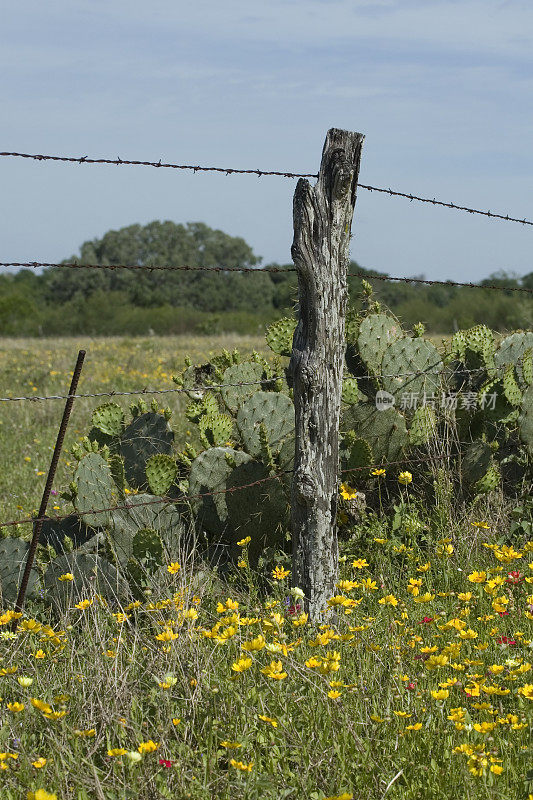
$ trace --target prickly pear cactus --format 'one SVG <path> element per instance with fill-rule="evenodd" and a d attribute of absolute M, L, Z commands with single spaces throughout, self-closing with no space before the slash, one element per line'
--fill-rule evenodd
<path fill-rule="evenodd" d="M 409 430 L 409 440 L 412 445 L 417 446 L 425 445 L 435 437 L 437 430 L 437 416 L 434 409 L 428 405 L 415 409 L 411 422 Z"/>
<path fill-rule="evenodd" d="M 201 442 L 206 448 L 226 445 L 232 434 L 234 426 L 233 420 L 230 416 L 220 413 L 215 413 L 202 416 L 198 422 Z"/>
<path fill-rule="evenodd" d="M 217 538 L 221 537 L 226 528 L 228 518 L 227 495 L 223 493 L 226 489 L 226 485 L 234 469 L 244 463 L 252 460 L 251 456 L 247 453 L 227 447 L 215 447 L 207 450 L 200 454 L 192 463 L 189 478 L 189 493 L 195 506 L 200 524 Z M 221 493 L 199 498 L 198 495 L 212 492 Z"/>
<path fill-rule="evenodd" d="M 512 334 L 506 337 L 500 342 L 499 346 L 494 355 L 494 362 L 499 374 L 505 373 L 505 369 L 510 365 L 514 365 L 518 382 L 523 389 L 531 382 L 526 379 L 529 377 L 527 373 L 530 364 L 526 363 L 526 373 L 524 376 L 524 358 L 528 359 L 533 348 L 533 331 L 521 331 Z"/>
<path fill-rule="evenodd" d="M 477 441 L 470 444 L 465 451 L 462 459 L 461 468 L 462 474 L 467 484 L 473 485 L 480 481 L 490 468 L 492 452 L 488 443 L 483 441 Z"/>
<path fill-rule="evenodd" d="M 283 485 L 278 479 L 269 479 L 270 475 L 267 466 L 256 461 L 249 461 L 241 464 L 233 469 L 226 483 L 226 487 L 229 491 L 226 497 L 226 503 L 228 514 L 224 535 L 230 546 L 230 554 L 234 557 L 238 555 L 240 550 L 236 542 L 250 535 L 251 539 L 248 549 L 250 564 L 256 565 L 258 559 L 266 546 L 282 547 L 285 532 L 289 524 L 289 501 Z M 240 490 L 241 485 L 248 487 Z M 248 486 L 259 481 L 256 485 Z"/>
<path fill-rule="evenodd" d="M 344 403 L 349 404 L 353 404 L 361 401 L 365 398 L 358 387 L 357 379 L 345 376 L 343 380 L 341 398 Z"/>
<path fill-rule="evenodd" d="M 357 342 L 359 353 L 370 371 L 374 375 L 380 375 L 383 356 L 388 346 L 403 336 L 401 326 L 392 316 L 384 314 L 370 314 L 363 319 L 359 327 Z"/>
<path fill-rule="evenodd" d="M 290 398 L 286 394 L 260 391 L 256 393 L 240 406 L 237 413 L 236 421 L 246 452 L 253 456 L 259 456 L 261 452 L 259 429 L 261 424 L 265 425 L 270 446 L 273 452 L 279 451 L 284 439 L 292 435 L 294 431 L 294 407 Z"/>
<path fill-rule="evenodd" d="M 387 461 L 398 461 L 409 443 L 408 434 L 404 417 L 394 409 L 390 408 L 382 411 L 378 410 L 373 404 L 363 403 L 348 408 L 341 416 L 341 433 L 353 430 L 370 445 L 376 466 L 385 465 Z"/>
<path fill-rule="evenodd" d="M 283 318 L 273 323 L 267 328 L 266 337 L 266 341 L 271 350 L 277 354 L 290 357 L 292 353 L 292 346 L 293 338 L 297 323 L 296 319 L 288 318 Z"/>
<path fill-rule="evenodd" d="M 340 457 L 342 470 L 351 471 L 346 473 L 345 479 L 348 482 L 356 483 L 367 478 L 369 473 L 368 468 L 373 464 L 373 457 L 371 448 L 369 444 L 365 439 L 358 437 L 356 432 L 352 430 L 344 434 L 340 450 Z"/>
<path fill-rule="evenodd" d="M 153 494 L 158 496 L 165 495 L 173 484 L 176 478 L 178 470 L 176 462 L 170 455 L 160 453 L 150 457 L 146 463 L 145 471 L 150 490 Z"/>
<path fill-rule="evenodd" d="M 17 537 L 9 537 L 0 540 L 0 579 L 1 601 L 3 607 L 16 601 L 25 568 L 29 547 L 29 543 Z M 32 598 L 36 596 L 39 583 L 39 574 L 33 567 L 30 572 L 26 596 Z"/>
<path fill-rule="evenodd" d="M 522 441 L 526 446 L 529 456 L 533 458 L 533 386 L 529 386 L 524 393 L 521 408 L 518 424 L 519 424 L 519 434 Z"/>
<path fill-rule="evenodd" d="M 60 520 L 46 519 L 43 522 L 39 539 L 39 544 L 44 546 L 51 545 L 58 554 L 67 549 L 65 539 L 70 539 L 74 548 L 78 548 L 94 537 L 95 533 L 93 528 L 87 526 L 84 522 L 82 518 L 75 514 L 72 514 Z"/>
<path fill-rule="evenodd" d="M 222 379 L 222 387 L 220 391 L 222 399 L 226 406 L 232 413 L 236 413 L 239 406 L 248 398 L 258 391 L 264 372 L 264 368 L 261 363 L 246 362 L 232 366 L 225 370 Z M 230 385 L 240 383 L 253 384 L 244 386 Z"/>
<path fill-rule="evenodd" d="M 46 596 L 51 602 L 58 613 L 64 613 L 78 602 L 88 597 L 92 587 L 111 604 L 127 600 L 129 593 L 128 584 L 113 565 L 102 556 L 74 551 L 57 557 L 49 563 L 43 578 L 43 583 Z M 73 574 L 73 580 L 59 580 L 60 576 L 68 573 Z"/>
<path fill-rule="evenodd" d="M 492 462 L 484 476 L 474 485 L 474 492 L 477 494 L 485 494 L 496 489 L 500 485 L 501 479 L 501 475 L 499 467 L 496 463 Z"/>
<path fill-rule="evenodd" d="M 92 509 L 107 509 L 116 504 L 117 496 L 109 465 L 105 459 L 98 453 L 88 453 L 79 462 L 74 475 L 74 483 L 78 486 L 74 503 L 77 510 L 86 524 L 92 527 L 102 527 L 108 524 L 110 519 L 110 511 L 105 510 L 92 512 Z"/>
<path fill-rule="evenodd" d="M 186 408 L 185 415 L 189 421 L 198 423 L 202 416 L 211 414 L 215 414 L 219 412 L 219 407 L 215 395 L 211 392 L 207 392 L 201 400 L 192 401 Z"/>
<path fill-rule="evenodd" d="M 443 367 L 443 363 L 435 346 L 430 342 L 422 338 L 405 337 L 394 342 L 385 349 L 381 364 L 383 389 L 393 395 L 398 406 L 404 394 L 417 398 L 419 404 L 422 404 L 424 396 L 434 396 L 440 388 L 440 378 Z"/>
<path fill-rule="evenodd" d="M 111 517 L 111 523 L 108 529 L 108 543 L 118 564 L 124 567 L 130 559 L 134 559 L 133 541 L 136 534 L 139 530 L 155 530 L 160 539 L 165 556 L 171 560 L 176 560 L 176 555 L 184 542 L 185 527 L 184 520 L 177 505 L 164 500 L 160 500 L 149 494 L 128 495 L 128 508 L 113 511 Z"/>
<path fill-rule="evenodd" d="M 109 436 L 116 437 L 121 435 L 124 425 L 124 413 L 121 407 L 115 403 L 107 403 L 98 407 L 93 411 L 91 420 L 94 428 Z"/>
<path fill-rule="evenodd" d="M 147 484 L 145 469 L 146 463 L 151 456 L 161 453 L 169 454 L 173 443 L 174 435 L 163 415 L 152 412 L 147 412 L 135 418 L 123 431 L 120 442 L 120 453 L 124 461 L 126 479 L 131 486 L 137 488 L 145 488 Z"/>
<path fill-rule="evenodd" d="M 510 362 L 505 368 L 502 380 L 502 383 L 505 396 L 509 403 L 514 406 L 520 406 L 522 399 L 522 393 L 515 378 L 515 365 Z"/>
<path fill-rule="evenodd" d="M 173 377 L 173 381 L 184 389 L 188 397 L 192 400 L 202 400 L 207 390 L 203 387 L 206 385 L 215 385 L 220 382 L 217 378 L 217 367 L 211 363 L 198 366 L 189 365 L 180 376 Z"/>

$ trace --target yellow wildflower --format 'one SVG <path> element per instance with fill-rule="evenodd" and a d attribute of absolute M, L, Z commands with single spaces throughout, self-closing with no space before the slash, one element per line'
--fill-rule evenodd
<path fill-rule="evenodd" d="M 290 570 L 287 570 L 279 566 L 275 566 L 277 567 L 272 571 L 272 577 L 277 580 L 282 580 L 290 575 Z"/>
<path fill-rule="evenodd" d="M 149 753 L 154 751 L 158 748 L 159 744 L 155 743 L 151 740 L 145 742 L 141 742 L 138 747 L 138 752 L 143 753 Z"/>
<path fill-rule="evenodd" d="M 167 571 L 171 574 L 175 574 L 181 569 L 181 565 L 177 562 L 171 562 L 167 567 Z"/>
<path fill-rule="evenodd" d="M 238 661 L 234 662 L 231 667 L 233 671 L 238 673 L 243 672 L 249 669 L 252 665 L 252 659 L 248 657 L 241 657 Z"/>
<path fill-rule="evenodd" d="M 273 679 L 279 680 L 283 679 L 287 677 L 287 673 L 283 671 L 282 662 L 280 661 L 271 661 L 270 665 L 261 669 L 261 672 L 267 676 Z"/>
<path fill-rule="evenodd" d="M 402 484 L 403 485 L 407 485 L 411 483 L 412 481 L 412 475 L 410 472 L 406 471 L 405 472 L 401 472 L 398 477 L 398 482 Z"/>
<path fill-rule="evenodd" d="M 357 498 L 357 491 L 348 485 L 343 483 L 342 483 L 340 487 L 340 493 L 342 498 L 348 500 L 352 500 Z"/>
<path fill-rule="evenodd" d="M 278 723 L 276 720 L 265 715 L 258 715 L 258 718 L 265 722 L 266 722 L 270 723 L 275 729 L 278 725 Z"/>
<path fill-rule="evenodd" d="M 240 761 L 234 759 L 230 759 L 230 765 L 241 771 L 246 772 L 246 771 L 251 772 L 254 762 L 250 762 L 248 765 Z"/>

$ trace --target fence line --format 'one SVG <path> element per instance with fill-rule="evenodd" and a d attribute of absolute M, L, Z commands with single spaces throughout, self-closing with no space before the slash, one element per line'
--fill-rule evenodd
<path fill-rule="evenodd" d="M 210 385 L 187 388 L 155 389 L 150 389 L 146 388 L 141 390 L 104 392 L 68 395 L 32 396 L 10 397 L 0 397 L 0 402 L 13 401 L 23 401 L 27 400 L 31 401 L 48 400 L 75 398 L 86 398 L 127 396 L 151 394 L 186 393 L 193 391 L 205 391 L 213 389 L 258 385 L 262 385 L 266 383 L 271 383 L 279 380 L 281 376 L 276 376 L 271 378 L 249 382 Z"/>
<path fill-rule="evenodd" d="M 159 162 L 122 159 L 118 157 L 114 159 L 105 158 L 71 157 L 11 152 L 0 152 L 0 157 L 17 157 L 39 161 L 68 162 L 82 164 L 96 164 L 149 166 L 157 168 L 168 168 L 180 170 L 191 170 L 195 172 L 214 172 L 227 174 L 254 174 L 259 177 L 266 176 L 276 176 L 290 178 L 318 178 L 318 173 L 296 173 L 280 171 L 271 171 L 255 169 L 245 169 L 181 165 L 159 161 Z M 525 218 L 522 219 L 488 211 L 482 211 L 470 207 L 429 198 L 425 198 L 409 193 L 358 183 L 358 188 L 374 191 L 434 205 L 450 208 L 497 219 L 533 226 L 533 222 Z"/>
<path fill-rule="evenodd" d="M 171 504 L 182 504 L 190 501 L 222 494 L 231 494 L 238 491 L 259 485 L 266 482 L 279 479 L 287 474 L 292 474 L 295 470 L 289 469 L 244 485 L 192 495 L 182 495 L 177 498 L 171 498 L 164 496 L 159 496 L 153 500 L 143 501 L 139 503 L 115 505 L 109 507 L 88 509 L 78 513 L 81 517 L 85 515 L 117 510 L 134 510 L 139 507 L 164 503 Z M 437 461 L 451 458 L 452 454 L 442 454 L 413 460 L 406 458 L 400 460 L 387 462 L 385 466 L 377 464 L 340 470 L 340 474 L 381 469 L 387 470 L 390 466 L 421 463 Z M 41 521 L 47 521 L 58 522 L 72 516 L 72 512 L 65 515 L 34 517 L 29 517 L 0 523 L 0 528 L 16 526 L 21 524 L 34 523 Z"/>
<path fill-rule="evenodd" d="M 261 385 L 283 379 L 284 376 L 275 376 L 271 378 L 256 381 L 225 384 L 217 384 L 186 388 L 155 389 L 145 388 L 140 390 L 100 392 L 96 393 L 86 393 L 70 395 L 46 395 L 18 396 L 0 397 L 0 402 L 30 401 L 34 402 L 41 401 L 67 399 L 71 397 L 77 399 L 107 397 L 132 396 L 177 393 L 187 393 L 197 391 L 217 390 L 224 388 Z M 412 377 L 424 375 L 431 375 L 433 368 L 443 363 L 439 361 L 423 370 L 391 374 L 343 375 L 343 381 L 355 380 Z M 450 371 L 449 376 L 477 373 L 481 372 L 486 368 L 482 367 L 474 368 L 459 367 Z M 524 357 L 520 357 L 515 363 L 519 363 Z"/>
<path fill-rule="evenodd" d="M 263 268 L 245 267 L 230 267 L 179 265 L 129 265 L 125 264 L 113 265 L 66 263 L 41 262 L 0 262 L 0 267 L 53 268 L 88 269 L 104 269 L 108 270 L 125 269 L 151 272 L 155 270 L 166 271 L 201 271 L 217 273 L 250 273 L 254 274 L 277 273 L 292 273 L 297 271 L 293 268 L 267 267 Z M 505 291 L 512 291 L 533 294 L 533 288 L 493 285 L 482 285 L 470 282 L 458 282 L 450 280 L 432 280 L 428 279 L 375 275 L 357 272 L 353 273 L 348 272 L 346 277 L 355 277 L 369 281 L 373 280 L 392 281 L 430 285 L 437 285 Z"/>

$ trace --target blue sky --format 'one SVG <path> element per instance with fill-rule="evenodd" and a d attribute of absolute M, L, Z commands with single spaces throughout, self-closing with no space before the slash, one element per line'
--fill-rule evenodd
<path fill-rule="evenodd" d="M 0 36 L 1 101 L 0 150 L 68 155 L 172 161 L 178 163 L 316 173 L 327 128 L 338 127 L 365 133 L 359 181 L 521 217 L 533 217 L 533 4 L 528 0 L 254 0 L 195 0 L 194 4 L 164 0 L 50 0 L 46 3 L 29 0 L 3 9 Z M 190 173 L 144 168 L 41 163 L 5 158 L 0 160 L 2 238 L 0 261 L 56 261 L 77 252 L 80 244 L 112 228 L 159 219 L 198 221 L 245 238 L 264 262 L 289 262 L 292 237 L 292 198 L 296 181 L 281 178 Z M 496 221 L 358 190 L 350 255 L 362 265 L 400 276 L 422 275 L 437 279 L 478 280 L 501 268 L 522 275 L 533 271 L 533 232 L 531 227 Z"/>

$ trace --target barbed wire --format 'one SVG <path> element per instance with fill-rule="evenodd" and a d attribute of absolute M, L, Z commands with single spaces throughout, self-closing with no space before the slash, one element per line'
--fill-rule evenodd
<path fill-rule="evenodd" d="M 132 396 L 160 394 L 197 392 L 239 387 L 261 385 L 283 380 L 285 376 L 276 376 L 255 381 L 224 384 L 225 383 L 186 388 L 155 389 L 145 388 L 139 390 L 102 392 L 58 395 L 40 395 L 0 397 L 0 402 L 61 400 L 71 398 L 78 399 L 108 397 Z M 411 377 L 434 374 L 434 368 L 443 366 L 445 370 L 448 365 L 440 361 L 423 370 L 419 370 L 402 373 L 388 374 L 376 374 L 356 375 L 346 374 L 342 376 L 342 381 L 355 380 L 363 380 Z M 485 367 L 468 368 L 460 366 L 448 372 L 447 377 L 459 375 L 484 372 Z M 503 369 L 506 365 L 495 367 L 495 372 Z M 519 357 L 515 363 L 521 361 L 524 357 Z"/>
<path fill-rule="evenodd" d="M 172 498 L 165 496 L 161 496 L 148 501 L 144 501 L 137 503 L 128 503 L 100 508 L 87 509 L 82 512 L 78 512 L 81 517 L 91 514 L 103 513 L 118 510 L 134 510 L 139 507 L 158 504 L 182 504 L 195 500 L 222 494 L 231 494 L 238 491 L 256 486 L 272 480 L 280 479 L 285 475 L 295 473 L 292 468 L 273 475 L 242 485 L 225 489 L 191 495 L 184 494 L 177 498 Z M 388 470 L 389 466 L 424 463 L 430 461 L 437 461 L 452 458 L 453 454 L 442 454 L 413 460 L 407 458 L 388 462 L 384 468 L 381 463 L 341 470 L 339 474 L 382 469 Z M 64 515 L 35 517 L 29 517 L 0 523 L 0 529 L 30 523 L 34 524 L 39 521 L 58 522 L 72 516 L 72 513 Z"/>
<path fill-rule="evenodd" d="M 277 171 L 254 169 L 245 169 L 181 165 L 159 161 L 148 161 L 125 159 L 118 157 L 114 159 L 105 158 L 73 157 L 12 152 L 0 152 L 0 157 L 16 157 L 40 161 L 68 162 L 82 164 L 97 164 L 147 166 L 158 168 L 167 168 L 179 170 L 191 170 L 195 172 L 214 172 L 227 174 L 254 174 L 259 177 L 266 176 L 277 176 L 289 178 L 318 178 L 318 173 L 296 173 L 285 171 Z M 374 191 L 421 202 L 462 211 L 526 225 L 533 225 L 533 221 L 492 212 L 479 210 L 466 206 L 424 197 L 400 191 L 358 183 L 359 188 Z"/>
<path fill-rule="evenodd" d="M 274 267 L 265 267 L 261 268 L 249 267 L 232 267 L 180 265 L 140 265 L 118 264 L 114 265 L 96 264 L 80 264 L 73 262 L 66 263 L 52 262 L 0 262 L 0 267 L 45 268 L 90 269 L 104 269 L 109 270 L 124 269 L 151 272 L 155 270 L 164 271 L 201 271 L 217 273 L 250 273 L 254 274 L 277 273 L 294 273 L 298 271 L 294 268 Z M 433 280 L 427 279 L 376 275 L 360 272 L 348 272 L 346 277 L 354 277 L 366 280 L 392 281 L 430 285 L 437 285 L 491 290 L 519 292 L 533 294 L 533 288 L 495 285 L 483 285 L 470 282 L 459 282 L 451 280 Z"/>
<path fill-rule="evenodd" d="M 151 394 L 184 393 L 205 391 L 226 388 L 261 385 L 267 383 L 271 383 L 279 380 L 281 376 L 277 376 L 272 378 L 248 382 L 222 384 L 218 384 L 186 388 L 152 389 L 145 388 L 141 390 L 123 391 L 116 391 L 67 395 L 26 396 L 14 397 L 0 397 L 0 402 L 29 400 L 30 401 L 65 399 L 72 397 L 76 399 L 84 398 L 112 397 Z"/>

